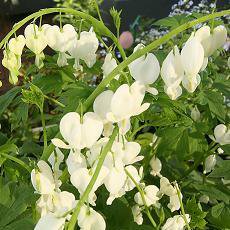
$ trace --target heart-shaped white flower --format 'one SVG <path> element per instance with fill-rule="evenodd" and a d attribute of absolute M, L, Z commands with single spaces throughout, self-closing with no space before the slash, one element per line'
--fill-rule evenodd
<path fill-rule="evenodd" d="M 98 139 L 101 135 L 103 130 L 103 124 L 102 122 L 95 113 L 91 112 L 86 113 L 83 117 L 81 123 L 81 119 L 79 114 L 75 112 L 70 112 L 63 116 L 60 123 L 60 132 L 65 140 L 67 141 L 69 145 L 67 145 L 62 141 L 61 140 L 56 138 L 52 139 L 52 143 L 56 146 L 62 148 L 77 149 L 79 150 L 85 148 L 85 147 L 90 148 Z"/>
<path fill-rule="evenodd" d="M 103 78 L 104 78 L 110 74 L 117 66 L 117 62 L 116 61 L 113 57 L 111 53 L 108 53 L 105 58 L 104 62 L 102 66 L 103 74 Z M 120 75 L 116 75 L 114 78 L 117 80 L 118 80 Z"/>
<path fill-rule="evenodd" d="M 25 45 L 25 37 L 23 35 L 19 35 L 19 36 L 15 38 L 11 38 L 9 41 L 8 46 L 10 51 L 14 53 L 16 55 L 22 56 L 20 55 L 22 55 L 22 51 Z"/>
<path fill-rule="evenodd" d="M 216 126 L 214 130 L 214 138 L 212 135 L 211 137 L 213 140 L 221 145 L 223 145 L 230 144 L 230 129 L 228 129 L 224 124 L 220 124 Z"/>

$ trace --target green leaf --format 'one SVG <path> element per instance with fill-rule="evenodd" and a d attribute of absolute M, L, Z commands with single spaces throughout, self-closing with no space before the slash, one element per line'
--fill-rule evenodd
<path fill-rule="evenodd" d="M 15 87 L 13 88 L 6 93 L 4 95 L 0 96 L 0 116 L 3 113 L 13 100 L 16 96 L 21 90 L 21 88 L 19 87 Z"/>
<path fill-rule="evenodd" d="M 31 215 L 30 217 L 22 218 L 24 219 L 17 220 L 11 223 L 5 227 L 4 226 L 4 230 L 30 230 L 34 229 L 34 223 Z"/>
<path fill-rule="evenodd" d="M 223 160 L 218 164 L 216 165 L 214 169 L 211 173 L 210 175 L 209 173 L 209 177 L 218 178 L 224 178 L 226 180 L 230 180 L 230 160 Z"/>
<path fill-rule="evenodd" d="M 194 196 L 192 199 L 188 199 L 186 203 L 185 210 L 186 208 L 186 213 L 187 213 L 191 216 L 191 220 L 189 224 L 192 229 L 204 229 L 207 222 L 206 222 L 204 218 L 206 217 L 207 213 L 203 211 L 201 205 L 198 203 L 196 203 L 196 200 Z"/>

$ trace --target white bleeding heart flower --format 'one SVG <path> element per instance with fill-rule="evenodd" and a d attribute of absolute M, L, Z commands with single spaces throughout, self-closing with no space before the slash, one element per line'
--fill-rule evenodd
<path fill-rule="evenodd" d="M 117 62 L 116 61 L 113 57 L 111 53 L 108 53 L 105 58 L 104 62 L 102 66 L 103 74 L 103 78 L 104 78 L 110 74 L 117 66 Z M 120 75 L 116 75 L 114 78 L 117 80 L 118 80 Z"/>
<path fill-rule="evenodd" d="M 165 85 L 164 89 L 166 94 L 173 100 L 177 99 L 182 93 L 182 89 L 180 86 L 180 84 L 184 76 L 184 70 L 182 66 L 181 56 L 179 52 L 179 50 L 177 46 L 175 46 L 173 50 L 169 53 L 163 62 L 161 69 L 161 75 Z"/>
<path fill-rule="evenodd" d="M 43 65 L 43 61 L 45 57 L 43 51 L 46 48 L 47 44 L 47 39 L 45 35 L 46 30 L 51 26 L 46 24 L 45 24 L 40 27 L 34 24 L 29 24 L 25 29 L 24 33 L 25 37 L 26 46 L 35 54 L 35 63 L 38 68 L 42 68 L 44 64 Z"/>
<path fill-rule="evenodd" d="M 88 167 L 87 166 L 86 160 L 82 154 L 81 154 L 80 150 L 75 150 L 77 151 L 70 150 L 70 152 L 67 158 L 66 163 L 68 170 L 68 171 L 70 175 L 74 173 L 77 169 L 84 168 Z"/>
<path fill-rule="evenodd" d="M 99 42 L 97 38 L 95 33 L 92 28 L 91 28 L 89 32 L 85 31 L 82 31 L 80 34 L 80 38 L 70 47 L 69 52 L 72 57 L 75 58 L 75 63 L 74 67 L 77 69 L 81 68 L 80 63 L 79 65 L 79 60 L 83 60 L 90 69 L 95 63 L 96 61 L 96 52 L 98 48 L 99 44 Z"/>
<path fill-rule="evenodd" d="M 168 196 L 172 196 L 177 194 L 176 189 L 174 188 L 166 177 L 161 177 L 160 182 L 160 193 L 163 194 L 167 195 Z"/>
<path fill-rule="evenodd" d="M 90 148 L 98 139 L 101 135 L 103 130 L 103 124 L 102 122 L 95 113 L 91 112 L 86 113 L 83 117 L 81 122 L 81 118 L 79 114 L 75 112 L 70 112 L 63 116 L 63 117 L 60 122 L 60 132 L 65 140 L 67 141 L 69 145 L 65 144 L 64 142 L 57 138 L 52 139 L 52 143 L 56 146 L 61 148 L 72 149 L 77 149 L 79 150 L 85 148 L 85 147 Z"/>
<path fill-rule="evenodd" d="M 230 129 L 228 129 L 224 124 L 220 124 L 216 126 L 214 130 L 214 137 L 212 136 L 210 136 L 210 138 L 221 145 L 223 145 L 230 144 Z"/>
<path fill-rule="evenodd" d="M 149 185 L 144 188 L 144 195 L 146 204 L 148 207 L 152 205 L 156 205 L 159 199 L 160 199 L 157 194 L 158 194 L 159 190 L 155 185 Z M 143 204 L 144 206 L 144 203 L 142 199 L 141 195 L 139 192 L 135 194 L 134 199 L 137 204 L 142 206 Z"/>
<path fill-rule="evenodd" d="M 207 157 L 204 162 L 204 174 L 211 172 L 214 168 L 216 164 L 217 161 L 216 156 L 217 155 L 211 155 Z"/>
<path fill-rule="evenodd" d="M 76 187 L 81 195 L 84 193 L 93 175 L 94 171 L 94 169 L 80 168 L 71 174 L 70 179 L 71 183 Z M 108 174 L 108 170 L 106 167 L 102 166 L 102 167 L 99 174 L 97 179 L 89 195 L 88 200 L 91 205 L 95 206 L 96 196 L 95 192 L 103 183 L 105 179 Z"/>
<path fill-rule="evenodd" d="M 50 167 L 45 161 L 41 160 L 37 163 L 38 169 L 33 169 L 31 173 L 31 181 L 33 186 L 37 193 L 42 194 L 51 194 L 54 192 L 55 188 L 55 183 L 53 175 L 53 173 Z"/>
<path fill-rule="evenodd" d="M 36 209 L 40 215 L 40 217 L 42 217 L 46 215 L 51 212 L 53 212 L 54 208 L 53 199 L 53 195 L 55 192 L 51 194 L 42 194 L 40 197 L 36 202 Z"/>
<path fill-rule="evenodd" d="M 130 72 L 131 76 L 137 81 L 141 82 L 141 84 L 145 85 L 147 91 L 153 94 L 153 95 L 157 95 L 159 93 L 158 92 L 155 88 L 148 86 L 154 83 L 157 79 L 159 75 L 160 71 L 160 66 L 158 61 L 155 55 L 151 53 L 147 54 L 142 56 L 143 57 L 138 58 L 128 65 Z M 142 44 L 139 44 L 134 48 L 134 52 L 138 51 L 144 47 Z"/>
<path fill-rule="evenodd" d="M 102 216 L 102 215 L 97 212 L 90 207 L 88 207 L 85 205 L 84 204 L 81 208 L 81 209 L 78 216 L 78 224 L 80 228 L 80 229 L 85 230 L 104 230 L 106 229 L 106 225 L 105 221 Z"/>
<path fill-rule="evenodd" d="M 48 214 L 40 218 L 40 219 L 36 225 L 34 229 L 35 230 L 63 230 L 65 225 L 65 218 L 60 218 L 56 216 L 52 213 L 48 213 Z"/>
<path fill-rule="evenodd" d="M 17 57 L 14 53 L 8 50 L 4 50 L 3 52 L 4 56 L 2 60 L 2 65 L 9 70 L 9 80 L 11 84 L 16 84 L 18 81 L 19 70 L 21 67 L 21 58 Z"/>
<path fill-rule="evenodd" d="M 48 27 L 45 34 L 46 34 L 47 42 L 48 46 L 52 48 L 54 50 L 58 52 L 59 52 L 59 54 L 57 62 L 58 66 L 64 66 L 68 64 L 67 61 L 67 57 L 68 57 L 66 53 L 76 42 L 77 37 L 77 33 L 72 25 L 68 24 L 67 24 L 60 28 L 57 26 L 56 25 Z"/>
<path fill-rule="evenodd" d="M 22 51 L 25 45 L 25 37 L 22 35 L 17 36 L 19 37 L 12 38 L 9 40 L 8 47 L 10 51 L 16 55 L 20 56 L 22 55 Z"/>
<path fill-rule="evenodd" d="M 151 167 L 151 171 L 150 174 L 154 176 L 158 176 L 162 175 L 160 173 L 162 168 L 162 164 L 160 160 L 155 156 L 153 156 L 149 163 Z"/>
<path fill-rule="evenodd" d="M 179 194 L 174 194 L 176 195 L 173 195 L 169 197 L 170 199 L 170 201 L 168 205 L 167 204 L 168 208 L 172 211 L 170 212 L 173 212 L 180 209 L 180 201 L 178 195 Z M 182 198 L 183 197 L 181 193 L 180 194 L 181 200 Z"/>
<path fill-rule="evenodd" d="M 136 81 L 130 87 L 126 84 L 121 85 L 116 91 L 113 95 L 111 100 L 110 107 L 111 112 L 106 113 L 106 119 L 112 122 L 118 122 L 119 129 L 121 134 L 125 134 L 130 128 L 130 117 L 138 115 L 147 110 L 150 104 L 146 103 L 142 104 L 145 94 L 145 87 L 140 82 Z"/>
<path fill-rule="evenodd" d="M 162 230 L 184 230 L 184 229 L 186 225 L 186 224 L 182 215 L 176 215 L 173 217 L 171 217 L 167 219 L 165 224 L 163 225 Z M 186 219 L 188 223 L 190 222 L 190 218 L 189 214 L 185 214 Z"/>
<path fill-rule="evenodd" d="M 135 205 L 131 208 L 132 210 L 133 217 L 134 219 L 134 223 L 135 221 L 138 225 L 142 225 L 143 221 L 142 210 L 139 205 Z"/>
<path fill-rule="evenodd" d="M 201 79 L 198 73 L 197 75 L 193 76 L 192 76 L 188 78 L 185 77 L 182 81 L 182 84 L 183 86 L 188 92 L 193 93 L 196 89 L 200 83 L 201 81 Z"/>

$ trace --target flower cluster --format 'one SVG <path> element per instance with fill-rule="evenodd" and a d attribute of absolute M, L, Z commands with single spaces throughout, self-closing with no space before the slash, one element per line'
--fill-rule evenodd
<path fill-rule="evenodd" d="M 69 24 L 64 25 L 63 27 L 53 26 L 46 24 L 38 26 L 35 24 L 30 24 L 25 28 L 24 35 L 15 36 L 15 38 L 11 38 L 8 44 L 5 49 L 4 54 L 4 58 L 2 61 L 3 66 L 7 68 L 10 73 L 9 79 L 12 84 L 16 84 L 18 82 L 19 70 L 21 67 L 21 57 L 23 49 L 25 46 L 34 53 L 35 57 L 35 64 L 40 70 L 44 65 L 43 61 L 45 58 L 44 51 L 47 46 L 49 47 L 58 53 L 57 63 L 59 67 L 64 67 L 62 66 L 68 65 L 68 59 L 74 59 L 75 61 L 74 67 L 77 69 L 83 69 L 79 62 L 81 60 L 85 62 L 88 67 L 92 67 L 96 61 L 96 52 L 99 46 L 99 42 L 93 29 L 90 29 L 90 31 L 83 31 L 78 35 L 73 26 Z"/>

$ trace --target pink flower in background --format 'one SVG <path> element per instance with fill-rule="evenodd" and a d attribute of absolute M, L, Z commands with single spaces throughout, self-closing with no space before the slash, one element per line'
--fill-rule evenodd
<path fill-rule="evenodd" d="M 120 36 L 119 41 L 121 45 L 124 49 L 127 49 L 131 47 L 134 41 L 134 39 L 132 33 L 128 31 L 123 31 L 125 32 L 122 32 Z"/>

